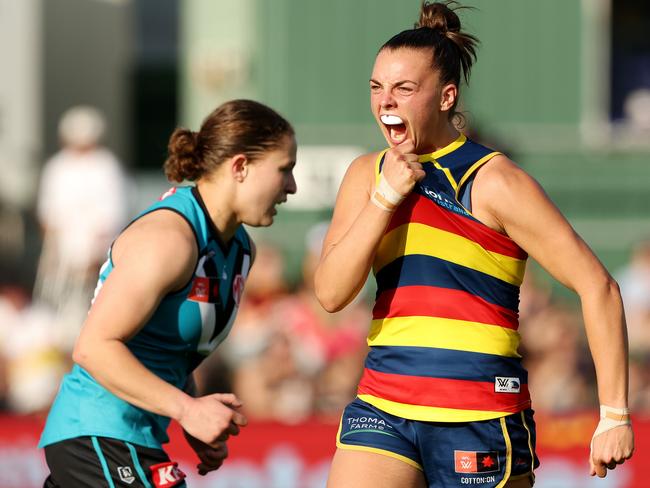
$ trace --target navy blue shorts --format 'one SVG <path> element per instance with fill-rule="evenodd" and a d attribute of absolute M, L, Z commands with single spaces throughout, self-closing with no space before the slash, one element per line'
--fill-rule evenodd
<path fill-rule="evenodd" d="M 337 439 L 337 448 L 374 452 L 399 459 L 423 471 L 429 488 L 441 488 L 465 486 L 489 488 L 502 486 L 509 480 L 528 477 L 534 481 L 533 469 L 540 465 L 535 452 L 535 427 L 532 409 L 497 419 L 469 422 L 430 422 L 411 420 L 391 415 L 357 398 L 344 409 Z"/>

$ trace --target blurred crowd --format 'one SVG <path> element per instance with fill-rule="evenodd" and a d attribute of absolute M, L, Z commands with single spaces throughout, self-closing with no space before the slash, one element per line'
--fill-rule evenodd
<path fill-rule="evenodd" d="M 45 163 L 42 173 L 36 213 L 42 246 L 33 287 L 11 278 L 11 273 L 4 272 L 0 284 L 0 410 L 23 414 L 46 413 L 62 376 L 71 366 L 71 351 L 93 295 L 98 271 L 112 239 L 127 222 L 132 184 L 114 155 L 100 144 L 103 127 L 102 116 L 90 107 L 76 107 L 63 117 L 60 126 L 62 149 Z M 337 423 L 342 409 L 354 396 L 367 350 L 366 335 L 371 318 L 372 284 L 341 312 L 329 314 L 318 304 L 313 291 L 313 276 L 328 223 L 322 222 L 314 225 L 304 238 L 304 255 L 299 283 L 289 283 L 284 251 L 268 242 L 258 242 L 256 261 L 249 277 L 237 320 L 228 339 L 198 368 L 197 383 L 207 392 L 233 391 L 243 402 L 246 413 L 253 419 L 295 423 L 314 418 Z M 531 268 L 522 287 L 520 310 L 522 344 L 521 351 L 529 374 L 529 386 L 536 411 L 559 413 L 593 409 L 597 404 L 594 370 L 577 304 L 555 297 L 548 282 Z M 630 347 L 630 406 L 634 411 L 650 413 L 650 239 L 637 243 L 626 266 L 613 272 L 621 288 L 626 309 Z M 0 260 L 12 261 L 12 239 L 20 244 L 10 213 L 3 208 L 0 217 L 3 238 L 0 242 Z"/>

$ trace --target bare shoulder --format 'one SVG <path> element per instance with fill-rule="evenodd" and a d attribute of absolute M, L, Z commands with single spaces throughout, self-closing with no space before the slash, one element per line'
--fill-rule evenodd
<path fill-rule="evenodd" d="M 475 188 L 488 193 L 498 192 L 501 193 L 510 189 L 515 188 L 520 185 L 536 184 L 535 180 L 519 166 L 507 157 L 503 155 L 497 155 L 486 163 L 477 173 L 475 179 Z"/>
<path fill-rule="evenodd" d="M 194 233 L 187 221 L 174 211 L 162 209 L 147 214 L 133 222 L 118 238 L 113 247 L 112 256 L 116 270 L 128 268 L 131 273 L 140 273 L 140 276 L 161 279 L 167 288 L 175 288 L 179 283 L 183 285 L 193 272 L 198 256 L 198 247 Z M 156 275 L 161 272 L 165 277 Z"/>
<path fill-rule="evenodd" d="M 375 171 L 377 159 L 381 153 L 380 151 L 370 153 L 363 154 L 352 161 L 345 175 L 345 180 L 351 180 L 357 183 L 365 183 L 370 190 L 374 184 Z"/>
<path fill-rule="evenodd" d="M 510 159 L 502 155 L 497 155 L 483 166 L 477 173 L 472 190 L 472 197 L 473 205 L 495 209 L 520 203 L 523 196 L 527 202 L 541 197 L 546 198 L 542 189 L 535 179 Z"/>
<path fill-rule="evenodd" d="M 510 159 L 503 155 L 498 155 L 482 166 L 476 175 L 472 189 L 472 208 L 474 216 L 490 227 L 502 233 L 509 234 L 507 227 L 509 221 L 525 216 L 527 218 L 540 206 L 552 205 L 550 201 L 539 184 L 525 171 Z"/>

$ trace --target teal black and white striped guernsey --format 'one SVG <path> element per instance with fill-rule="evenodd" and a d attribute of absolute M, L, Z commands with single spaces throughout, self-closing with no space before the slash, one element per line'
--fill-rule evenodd
<path fill-rule="evenodd" d="M 194 276 L 182 290 L 166 295 L 147 323 L 126 345 L 139 361 L 161 378 L 179 388 L 183 388 L 190 374 L 226 337 L 233 324 L 251 262 L 251 240 L 241 225 L 226 247 L 222 243 L 196 187 L 175 187 L 166 192 L 160 200 L 141 213 L 136 219 L 151 212 L 163 209 L 174 211 L 183 217 L 194 231 L 199 251 L 199 256 Z M 81 436 L 95 436 L 115 438 L 150 448 L 159 448 L 169 440 L 166 432 L 170 419 L 134 406 L 112 394 L 92 378 L 88 372 L 78 365 L 74 365 L 72 371 L 65 376 L 51 410 L 38 447 Z M 100 271 L 96 294 L 114 267 L 110 255 Z"/>

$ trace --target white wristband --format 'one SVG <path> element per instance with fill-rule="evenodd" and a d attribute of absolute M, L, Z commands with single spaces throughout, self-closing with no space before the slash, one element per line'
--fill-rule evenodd
<path fill-rule="evenodd" d="M 379 181 L 371 197 L 371 201 L 380 208 L 387 211 L 393 211 L 405 198 L 405 196 L 400 194 L 392 187 L 384 177 L 383 172 L 380 175 Z"/>
<path fill-rule="evenodd" d="M 600 408 L 600 420 L 592 438 L 616 427 L 631 424 L 630 416 L 628 408 L 618 408 L 601 405 Z"/>

